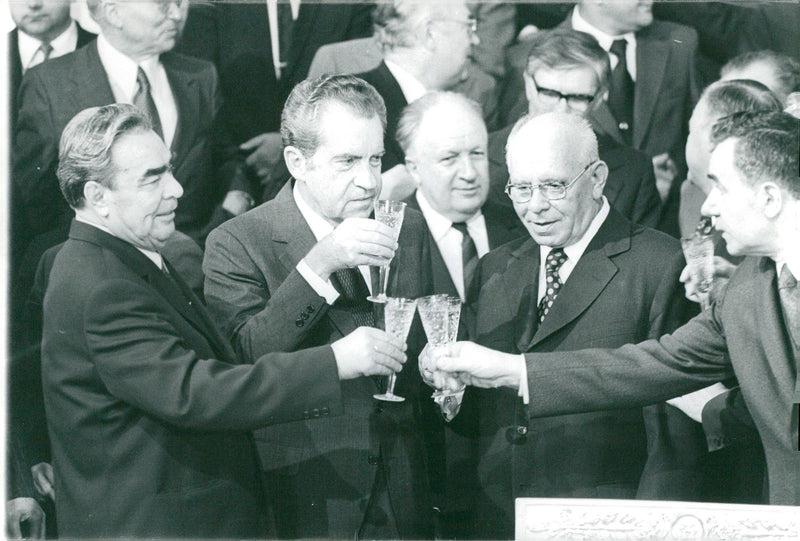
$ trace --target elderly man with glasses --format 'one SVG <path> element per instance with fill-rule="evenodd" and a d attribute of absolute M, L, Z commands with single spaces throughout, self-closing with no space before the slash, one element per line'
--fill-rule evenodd
<path fill-rule="evenodd" d="M 585 347 L 615 347 L 670 331 L 685 320 L 687 305 L 682 299 L 678 276 L 684 264 L 679 243 L 665 234 L 632 223 L 611 207 L 603 194 L 609 168 L 598 156 L 597 138 L 586 120 L 576 115 L 555 112 L 523 117 L 512 129 L 506 149 L 510 178 L 505 190 L 529 235 L 490 252 L 479 263 L 468 299 L 468 328 L 473 341 L 509 353 L 568 351 Z M 647 441 L 641 407 L 525 420 L 522 398 L 512 391 L 468 389 L 463 407 L 477 407 L 480 433 L 479 493 L 476 504 L 477 523 L 488 528 L 478 532 L 484 538 L 513 537 L 513 509 L 515 497 L 574 497 L 635 498 L 647 456 Z"/>

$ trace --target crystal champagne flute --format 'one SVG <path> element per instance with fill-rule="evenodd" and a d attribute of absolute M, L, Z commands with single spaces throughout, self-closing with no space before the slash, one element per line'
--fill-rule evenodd
<path fill-rule="evenodd" d="M 384 321 L 385 331 L 402 340 L 406 341 L 413 319 L 416 307 L 416 300 L 401 298 L 387 297 L 384 309 Z M 394 389 L 396 381 L 396 373 L 393 373 L 388 376 L 388 383 L 386 393 L 372 395 L 377 399 L 394 402 L 402 402 L 406 398 L 394 395 Z"/>
<path fill-rule="evenodd" d="M 406 203 L 398 201 L 382 200 L 378 200 L 375 206 L 375 219 L 380 222 L 392 228 L 394 235 L 394 240 L 398 240 L 403 221 Z M 385 303 L 387 299 L 386 292 L 388 281 L 389 268 L 391 260 L 379 267 L 379 290 L 377 294 L 374 293 L 367 299 L 373 302 L 381 303 Z"/>

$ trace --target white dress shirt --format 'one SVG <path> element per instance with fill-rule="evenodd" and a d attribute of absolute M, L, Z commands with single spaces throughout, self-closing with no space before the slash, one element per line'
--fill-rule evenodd
<path fill-rule="evenodd" d="M 315 211 L 311 207 L 303 198 L 298 189 L 298 185 L 296 182 L 293 191 L 293 196 L 301 214 L 309 226 L 317 241 L 332 233 L 335 227 Z M 329 280 L 325 281 L 309 267 L 305 260 L 301 258 L 296 267 L 298 271 L 308 283 L 320 296 L 324 297 L 329 305 L 333 304 L 340 295 Z M 364 278 L 368 288 L 372 292 L 370 268 L 366 266 L 359 266 L 358 268 Z"/>
<path fill-rule="evenodd" d="M 178 123 L 178 111 L 166 72 L 157 55 L 149 58 L 137 65 L 133 60 L 113 47 L 101 33 L 97 39 L 97 46 L 100 59 L 106 73 L 116 102 L 132 104 L 138 87 L 137 78 L 138 67 L 141 66 L 150 83 L 152 97 L 158 112 L 166 145 L 171 147 Z"/>
<path fill-rule="evenodd" d="M 576 242 L 569 246 L 563 248 L 566 255 L 567 259 L 559 269 L 558 273 L 562 284 L 564 285 L 591 241 L 597 233 L 609 214 L 610 206 L 605 196 L 602 196 L 603 201 L 600 209 L 593 219 L 582 237 Z M 545 295 L 547 287 L 545 266 L 547 257 L 552 249 L 550 246 L 540 246 L 540 267 L 539 271 L 537 305 Z"/>
<path fill-rule="evenodd" d="M 462 233 L 451 226 L 453 222 L 435 210 L 427 200 L 421 191 L 417 189 L 416 196 L 420 208 L 456 288 L 462 301 L 466 301 L 463 273 Z M 480 210 L 465 222 L 467 230 L 475 245 L 478 257 L 483 257 L 489 250 L 488 234 L 484 218 Z"/>
<path fill-rule="evenodd" d="M 270 39 L 273 64 L 276 76 L 280 81 L 282 70 L 285 66 L 280 61 L 280 53 L 279 46 L 280 42 L 279 35 L 278 14 L 277 5 L 279 0 L 266 0 L 268 16 L 268 20 L 270 35 Z M 292 18 L 296 21 L 298 17 L 301 0 L 290 0 L 290 4 L 292 13 Z"/>
<path fill-rule="evenodd" d="M 18 50 L 23 74 L 30 68 L 44 61 L 44 55 L 41 49 L 42 41 L 18 29 Z M 50 59 L 59 57 L 74 51 L 77 47 L 78 37 L 78 32 L 76 22 L 72 20 L 67 29 L 54 39 L 50 43 L 52 51 L 49 57 Z"/>
<path fill-rule="evenodd" d="M 609 52 L 613 42 L 618 39 L 625 39 L 627 43 L 626 50 L 626 60 L 628 71 L 633 81 L 636 82 L 636 52 L 637 44 L 635 33 L 631 32 L 621 35 L 613 36 L 606 33 L 587 22 L 580 14 L 579 5 L 572 11 L 572 26 L 574 30 L 585 32 L 593 36 L 604 50 L 609 53 L 612 72 L 618 62 L 618 58 L 613 54 Z"/>
<path fill-rule="evenodd" d="M 385 64 L 396 80 L 401 89 L 408 104 L 427 94 L 427 90 L 419 80 L 406 70 L 395 63 L 388 60 L 384 59 Z"/>

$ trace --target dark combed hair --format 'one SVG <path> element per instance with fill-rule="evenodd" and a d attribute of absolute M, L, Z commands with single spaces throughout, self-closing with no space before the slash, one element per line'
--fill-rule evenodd
<path fill-rule="evenodd" d="M 761 112 L 776 112 L 782 110 L 782 105 L 779 99 L 771 90 L 761 83 L 751 80 L 735 79 L 737 80 L 718 81 L 712 84 L 705 89 L 700 99 L 707 107 L 711 118 L 722 118 L 738 112 L 746 111 Z"/>
<path fill-rule="evenodd" d="M 380 94 L 369 84 L 361 79 L 351 75 L 323 75 L 317 78 L 303 81 L 295 86 L 287 99 L 282 112 L 280 131 L 283 145 L 296 147 L 307 157 L 314 154 L 319 143 L 318 121 L 321 110 L 328 103 L 335 102 L 343 105 L 365 118 L 378 116 L 385 132 L 386 126 L 386 107 Z"/>
<path fill-rule="evenodd" d="M 589 66 L 595 71 L 601 88 L 608 88 L 608 82 L 610 71 L 610 66 L 608 54 L 590 34 L 570 29 L 557 28 L 550 30 L 542 30 L 535 33 L 527 42 L 528 52 L 526 71 L 530 76 L 539 67 L 544 66 L 555 69 L 575 68 Z"/>

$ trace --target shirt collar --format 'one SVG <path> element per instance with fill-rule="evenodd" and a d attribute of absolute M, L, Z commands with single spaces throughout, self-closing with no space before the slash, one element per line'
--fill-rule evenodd
<path fill-rule="evenodd" d="M 624 39 L 629 43 L 635 42 L 635 34 L 631 32 L 616 36 L 608 34 L 592 25 L 581 16 L 579 6 L 576 6 L 572 13 L 572 26 L 574 30 L 585 32 L 593 36 L 604 50 L 609 51 L 613 42 L 618 39 Z"/>
<path fill-rule="evenodd" d="M 73 20 L 64 32 L 63 32 L 49 43 L 53 48 L 50 58 L 54 58 L 62 56 L 75 50 L 77 46 L 78 36 L 77 24 Z M 42 44 L 41 40 L 27 34 L 18 28 L 18 51 L 20 56 L 20 60 L 23 70 L 27 70 L 32 60 Z"/>
<path fill-rule="evenodd" d="M 309 226 L 317 241 L 332 233 L 335 227 L 311 207 L 303 198 L 298 188 L 298 183 L 296 180 L 293 189 L 293 196 L 301 214 Z"/>
<path fill-rule="evenodd" d="M 420 81 L 406 70 L 395 63 L 388 60 L 383 61 L 396 80 L 408 103 L 412 102 L 426 94 L 427 90 Z"/>
<path fill-rule="evenodd" d="M 570 260 L 574 262 L 578 261 L 608 216 L 610 209 L 610 205 L 605 196 L 602 196 L 602 204 L 600 209 L 591 222 L 581 238 L 576 242 L 563 248 L 565 253 Z M 541 260 L 544 261 L 549 253 L 552 249 L 552 247 L 542 245 L 540 248 Z"/>
<path fill-rule="evenodd" d="M 128 102 L 132 101 L 137 89 L 137 73 L 140 65 L 151 82 L 155 79 L 155 71 L 159 64 L 159 57 L 155 55 L 146 59 L 138 64 L 129 57 L 115 48 L 101 33 L 97 39 L 98 54 L 111 83 L 124 91 Z"/>
<path fill-rule="evenodd" d="M 419 204 L 421 210 L 428 224 L 428 226 L 434 239 L 437 243 L 449 232 L 452 226 L 453 222 L 434 209 L 419 188 L 416 192 L 416 198 Z M 481 219 L 482 214 L 480 208 L 474 215 L 465 221 L 468 229 L 473 224 Z"/>
<path fill-rule="evenodd" d="M 164 270 L 163 258 L 161 254 L 157 252 L 143 249 L 137 246 L 132 245 L 154 263 L 160 270 Z M 119 238 L 115 235 L 106 227 L 98 223 L 84 217 L 76 215 L 75 220 L 92 226 L 113 236 Z"/>

